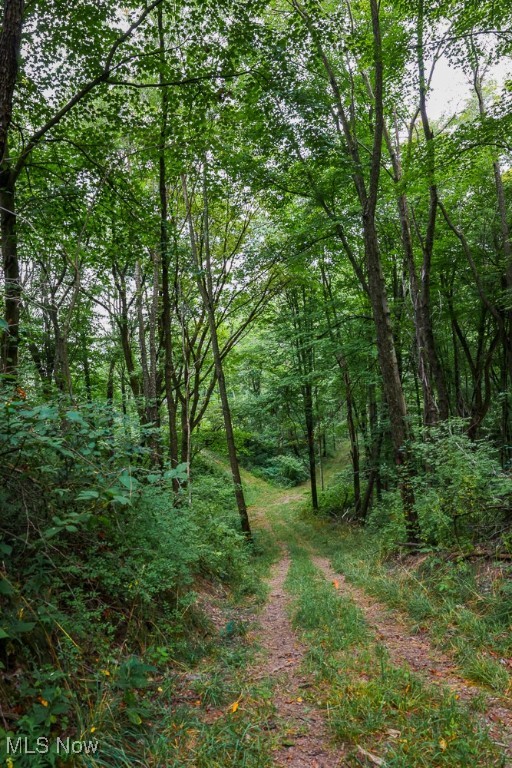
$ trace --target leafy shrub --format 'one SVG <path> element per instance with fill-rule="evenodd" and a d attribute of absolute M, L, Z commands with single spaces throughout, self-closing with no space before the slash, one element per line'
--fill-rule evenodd
<path fill-rule="evenodd" d="M 421 439 L 413 444 L 412 451 L 417 471 L 413 481 L 416 503 L 423 541 L 433 545 L 462 544 L 493 532 L 506 514 L 512 493 L 512 479 L 502 472 L 496 452 L 488 441 L 471 442 L 465 431 L 466 423 L 459 419 L 424 432 Z"/>
<path fill-rule="evenodd" d="M 4 679 L 0 684 L 0 700 L 19 713 L 15 735 L 28 737 L 30 743 L 53 732 L 72 735 L 88 726 L 83 718 L 112 719 L 130 729 L 139 728 L 152 709 L 143 692 L 152 669 L 144 663 L 144 649 L 165 637 L 170 646 L 169 659 L 186 652 L 186 621 L 194 621 L 194 582 L 198 575 L 236 582 L 240 590 L 252 588 L 248 555 L 234 506 L 232 490 L 220 469 L 194 478 L 191 504 L 173 490 L 172 479 L 185 480 L 187 467 L 159 470 L 151 466 L 147 431 L 125 422 L 111 409 L 97 403 L 77 409 L 60 402 L 29 407 L 21 402 L 10 402 L 0 410 L 0 451 L 5 458 L 0 467 L 2 518 L 0 522 L 0 664 Z M 55 754 L 37 757 L 41 765 L 55 765 Z M 15 762 L 21 768 L 35 765 L 30 755 Z"/>
<path fill-rule="evenodd" d="M 422 541 L 427 547 L 452 546 L 465 546 L 499 532 L 510 519 L 510 506 L 512 498 L 512 478 L 501 469 L 497 453 L 488 441 L 471 442 L 465 431 L 467 425 L 463 420 L 455 419 L 437 427 L 424 430 L 410 447 L 413 488 Z M 369 518 L 370 529 L 382 531 L 383 540 L 390 548 L 405 540 L 403 513 L 399 491 L 396 489 L 383 493 L 381 502 L 374 507 Z"/>
<path fill-rule="evenodd" d="M 286 487 L 291 487 L 299 484 L 308 479 L 308 471 L 303 461 L 294 456 L 286 454 L 282 454 L 275 457 L 257 474 L 274 483 Z"/>
<path fill-rule="evenodd" d="M 396 545 L 407 540 L 403 510 L 401 497 L 398 489 L 383 492 L 381 500 L 372 508 L 368 517 L 367 525 L 370 532 L 374 533 L 378 531 L 381 548 L 383 552 L 389 552 L 396 548 Z"/>
<path fill-rule="evenodd" d="M 351 470 L 336 474 L 327 488 L 319 493 L 319 509 L 321 513 L 331 516 L 347 518 L 354 514 L 354 505 L 355 501 Z"/>

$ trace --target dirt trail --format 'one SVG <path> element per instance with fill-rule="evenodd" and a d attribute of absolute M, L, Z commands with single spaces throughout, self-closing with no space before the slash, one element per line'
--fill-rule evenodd
<path fill-rule="evenodd" d="M 425 635 L 411 635 L 405 623 L 400 621 L 400 615 L 395 613 L 391 615 L 389 609 L 369 596 L 362 590 L 348 583 L 343 575 L 336 572 L 326 558 L 315 556 L 311 559 L 329 581 L 336 582 L 340 589 L 354 601 L 363 612 L 369 625 L 375 632 L 379 641 L 385 646 L 393 663 L 398 666 L 406 664 L 413 672 L 421 674 L 429 683 L 449 688 L 464 701 L 468 703 L 482 692 L 482 687 L 467 682 L 457 675 L 454 660 L 433 647 Z M 489 696 L 486 710 L 481 716 L 481 720 L 489 728 L 491 737 L 500 747 L 505 749 L 507 755 L 512 761 L 512 711 L 501 704 L 499 699 Z"/>
<path fill-rule="evenodd" d="M 306 650 L 297 637 L 288 618 L 288 608 L 291 598 L 284 592 L 284 585 L 290 562 L 285 555 L 274 568 L 269 582 L 270 590 L 268 600 L 260 618 L 260 641 L 264 652 L 254 670 L 253 680 L 269 676 L 276 684 L 273 702 L 276 708 L 276 718 L 285 723 L 286 735 L 281 747 L 274 753 L 275 766 L 293 768 L 339 768 L 344 765 L 342 751 L 331 746 L 328 728 L 323 713 L 302 700 L 304 689 L 310 686 L 310 681 L 301 671 L 301 664 Z"/>

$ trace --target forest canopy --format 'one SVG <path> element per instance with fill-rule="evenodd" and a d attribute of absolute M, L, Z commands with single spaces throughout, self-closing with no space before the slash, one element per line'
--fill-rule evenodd
<path fill-rule="evenodd" d="M 107 658 L 111 646 L 150 630 L 163 615 L 177 637 L 196 578 L 228 581 L 249 592 L 254 586 L 246 572 L 261 543 L 254 529 L 243 471 L 280 489 L 307 483 L 309 514 L 359 526 L 390 552 L 492 549 L 506 558 L 512 551 L 512 10 L 507 2 L 335 0 L 91 2 L 87 0 L 3 0 L 0 40 L 0 236 L 2 253 L 0 339 L 0 664 L 27 734 L 72 718 L 71 694 L 58 677 L 85 664 L 77 651 L 92 624 L 94 641 L 84 654 Z M 444 98 L 439 69 L 462 84 L 457 104 Z M 147 717 L 120 688 L 116 694 L 133 726 Z M 45 689 L 54 697 L 50 715 L 30 698 Z M 15 672 L 21 668 L 27 682 L 21 690 Z"/>

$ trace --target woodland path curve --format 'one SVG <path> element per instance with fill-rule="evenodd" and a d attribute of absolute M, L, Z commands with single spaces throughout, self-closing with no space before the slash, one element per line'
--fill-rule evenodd
<path fill-rule="evenodd" d="M 258 675 L 277 679 L 274 703 L 278 720 L 284 720 L 289 737 L 274 756 L 276 766 L 290 766 L 294 768 L 337 768 L 343 766 L 343 746 L 333 747 L 324 712 L 303 703 L 301 692 L 310 684 L 301 666 L 307 649 L 298 638 L 289 619 L 290 598 L 285 589 L 285 582 L 290 562 L 287 554 L 283 554 L 278 563 L 274 565 L 270 579 L 268 599 L 260 616 L 260 642 L 264 652 L 258 666 Z M 456 661 L 447 654 L 434 647 L 425 633 L 418 635 L 411 632 L 404 617 L 371 597 L 363 590 L 348 583 L 344 576 L 333 569 L 329 560 L 313 551 L 311 545 L 300 537 L 300 544 L 308 550 L 315 566 L 340 592 L 350 598 L 362 611 L 378 642 L 386 648 L 392 663 L 397 666 L 407 666 L 430 684 L 449 689 L 463 702 L 469 704 L 475 697 L 484 693 L 487 707 L 477 718 L 488 728 L 492 739 L 505 752 L 507 768 L 512 765 L 512 710 L 480 686 L 466 681 L 458 674 Z M 303 497 L 302 493 L 286 491 L 273 497 L 268 507 L 276 509 L 282 505 L 296 505 Z M 256 527 L 274 528 L 263 507 L 254 508 Z M 278 538 L 281 549 L 285 552 L 287 535 L 296 539 L 296 532 L 281 528 Z"/>

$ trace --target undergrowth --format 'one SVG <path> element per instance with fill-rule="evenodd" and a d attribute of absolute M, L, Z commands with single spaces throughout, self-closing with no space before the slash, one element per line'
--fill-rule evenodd
<path fill-rule="evenodd" d="M 334 568 L 345 575 L 351 581 L 382 602 L 409 615 L 412 629 L 428 630 L 434 642 L 441 647 L 453 652 L 465 676 L 503 695 L 509 695 L 511 691 L 510 662 L 512 655 L 512 643 L 510 629 L 512 622 L 512 594 L 510 588 L 510 566 L 502 561 L 490 568 L 483 569 L 463 555 L 459 556 L 449 552 L 436 551 L 400 558 L 387 552 L 378 536 L 355 526 L 334 524 L 325 519 L 307 517 L 297 524 L 307 530 L 310 543 L 324 554 L 330 557 Z"/>
<path fill-rule="evenodd" d="M 310 700 L 323 706 L 334 734 L 339 741 L 350 746 L 345 757 L 346 765 L 361 766 L 361 747 L 372 755 L 372 762 L 382 759 L 389 768 L 414 768 L 422 766 L 504 765 L 486 732 L 452 694 L 426 685 L 406 669 L 391 666 L 384 647 L 375 642 L 364 621 L 363 615 L 351 600 L 337 592 L 313 566 L 304 550 L 292 544 L 292 563 L 286 585 L 295 597 L 293 620 L 309 648 L 306 661 L 308 671 L 316 674 L 316 686 L 307 695 Z"/>
<path fill-rule="evenodd" d="M 177 673 L 195 666 L 215 647 L 216 633 L 207 615 L 197 607 L 197 592 L 205 583 L 222 590 L 225 601 L 263 600 L 262 575 L 272 557 L 272 547 L 264 533 L 257 536 L 252 550 L 241 534 L 231 488 L 220 468 L 200 465 L 193 475 L 191 505 L 186 492 L 176 492 L 175 484 L 186 481 L 186 467 L 155 469 L 151 462 L 151 429 L 146 433 L 98 403 L 76 409 L 61 403 L 31 407 L 22 402 L 8 403 L 0 412 L 0 445 L 7 460 L 0 466 L 2 518 L 0 525 L 0 707 L 0 763 L 25 768 L 40 768 L 62 764 L 68 755 L 56 751 L 56 738 L 100 742 L 96 755 L 75 754 L 69 758 L 76 764 L 100 766 L 175 765 L 172 744 L 163 759 L 153 751 L 156 741 L 164 749 L 159 733 L 176 722 Z M 257 765 L 257 760 L 240 762 L 245 727 L 240 717 L 226 726 L 226 751 L 218 764 L 229 764 L 227 753 L 233 749 L 233 764 Z M 8 740 L 22 739 L 31 753 L 7 755 Z M 196 765 L 215 765 L 205 743 L 214 738 L 215 729 L 204 736 L 204 757 L 198 756 Z"/>

